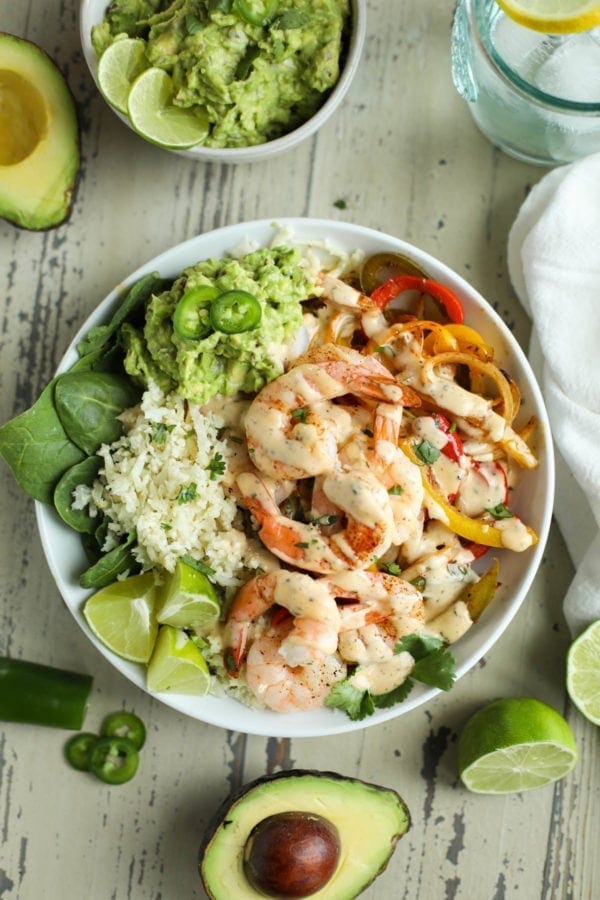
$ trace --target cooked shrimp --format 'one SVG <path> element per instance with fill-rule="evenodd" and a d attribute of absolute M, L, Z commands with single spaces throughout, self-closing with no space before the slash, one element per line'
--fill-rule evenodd
<path fill-rule="evenodd" d="M 330 401 L 350 393 L 361 399 L 403 404 L 420 402 L 415 393 L 399 386 L 388 370 L 374 357 L 363 356 L 356 351 L 330 344 L 309 352 L 293 368 L 265 386 L 252 402 L 245 421 L 247 444 L 255 465 L 264 473 L 276 479 L 289 478 L 297 480 L 331 471 L 336 467 L 337 448 L 353 433 L 352 415 L 346 409 L 337 409 Z"/>
<path fill-rule="evenodd" d="M 327 582 L 329 589 L 338 600 L 353 601 L 339 606 L 340 623 L 339 627 L 340 633 L 356 630 L 366 625 L 386 621 L 390 623 L 397 637 L 422 630 L 425 620 L 423 597 L 419 590 L 403 578 L 380 572 L 355 570 L 336 573 L 320 580 Z"/>
<path fill-rule="evenodd" d="M 284 713 L 307 710 L 323 706 L 325 698 L 335 684 L 346 678 L 346 667 L 337 654 L 332 654 L 304 665 L 290 666 L 280 651 L 288 638 L 291 622 L 286 622 L 271 628 L 251 644 L 246 661 L 245 669 L 247 686 L 255 697 L 270 709 Z"/>
<path fill-rule="evenodd" d="M 339 308 L 353 313 L 360 318 L 361 326 L 367 336 L 372 337 L 387 328 L 388 324 L 382 311 L 369 297 L 338 278 L 328 274 L 322 274 L 319 278 L 319 283 L 322 290 L 321 297 Z"/>
<path fill-rule="evenodd" d="M 366 471 L 334 472 L 323 478 L 323 490 L 331 502 L 344 513 L 345 525 L 333 534 L 324 534 L 317 523 L 308 524 L 290 519 L 281 513 L 273 495 L 277 482 L 250 472 L 238 475 L 237 483 L 246 505 L 260 526 L 259 537 L 266 547 L 277 557 L 290 564 L 309 571 L 325 573 L 348 569 L 364 569 L 388 549 L 392 542 L 395 528 L 388 491 L 373 473 Z"/>
<path fill-rule="evenodd" d="M 254 577 L 245 583 L 236 595 L 228 615 L 228 623 L 235 665 L 238 669 L 244 655 L 250 627 L 253 621 L 276 605 L 283 607 L 293 615 L 293 626 L 278 650 L 289 665 L 306 664 L 335 652 L 340 621 L 337 605 L 329 586 L 304 574 L 282 569 Z"/>

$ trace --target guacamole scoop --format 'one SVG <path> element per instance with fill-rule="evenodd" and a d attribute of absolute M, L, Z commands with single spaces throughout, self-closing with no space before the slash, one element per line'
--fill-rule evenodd
<path fill-rule="evenodd" d="M 172 0 L 112 0 L 101 24 L 92 28 L 92 44 L 99 57 L 112 42 L 127 37 L 142 38 L 146 45 L 145 54 L 150 66 L 162 68 L 172 77 L 174 105 L 200 111 L 209 118 L 209 132 L 201 145 L 216 148 L 246 147 L 271 141 L 293 130 L 312 117 L 323 104 L 339 78 L 350 15 L 349 0 Z"/>
<path fill-rule="evenodd" d="M 283 372 L 283 351 L 302 324 L 302 301 L 315 293 L 314 273 L 301 264 L 301 254 L 297 248 L 282 246 L 274 249 L 263 248 L 239 258 L 209 259 L 185 269 L 168 290 L 152 295 L 146 307 L 144 324 L 140 328 L 126 322 L 122 327 L 120 336 L 126 352 L 124 366 L 129 375 L 144 388 L 153 380 L 165 393 L 174 390 L 192 402 L 203 404 L 217 394 L 232 395 L 238 392 L 254 393 Z M 185 329 L 177 328 L 177 311 L 183 298 L 198 292 L 203 289 L 209 322 L 211 318 L 211 304 L 218 306 L 220 299 L 231 292 L 250 296 L 261 312 L 255 315 L 253 327 L 234 333 L 208 328 L 203 336 L 187 338 Z"/>

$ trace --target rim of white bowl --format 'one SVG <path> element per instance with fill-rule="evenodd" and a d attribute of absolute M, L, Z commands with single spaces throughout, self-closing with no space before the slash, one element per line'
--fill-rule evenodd
<path fill-rule="evenodd" d="M 91 28 L 102 20 L 91 15 L 91 7 L 97 5 L 103 11 L 108 4 L 108 0 L 82 0 L 79 9 L 79 27 L 82 49 L 86 63 L 102 99 L 115 115 L 135 134 L 146 143 L 168 152 L 199 161 L 229 163 L 253 162 L 267 159 L 291 149 L 313 135 L 333 114 L 343 100 L 357 71 L 364 44 L 366 31 L 367 0 L 350 0 L 352 8 L 352 27 L 344 66 L 338 81 L 325 102 L 312 117 L 292 131 L 280 137 L 262 144 L 238 148 L 217 148 L 198 146 L 183 150 L 170 149 L 153 143 L 136 132 L 127 116 L 117 110 L 101 96 L 97 77 L 98 61 L 91 42 Z"/>
<path fill-rule="evenodd" d="M 362 238 L 384 250 L 390 249 L 411 256 L 437 279 L 441 280 L 485 317 L 504 341 L 510 357 L 526 376 L 526 387 L 531 396 L 539 422 L 544 494 L 537 528 L 538 540 L 518 581 L 501 605 L 495 607 L 496 625 L 487 625 L 487 638 L 482 636 L 489 618 L 467 633 L 452 649 L 457 659 L 456 682 L 472 669 L 505 631 L 524 601 L 541 563 L 551 524 L 554 495 L 554 455 L 549 421 L 540 388 L 525 354 L 505 323 L 480 293 L 461 276 L 434 256 L 401 239 L 374 229 L 342 221 L 302 217 L 275 217 L 230 225 L 193 237 L 162 252 L 129 275 L 99 303 L 78 330 L 57 367 L 56 375 L 69 368 L 77 360 L 76 346 L 93 324 L 98 324 L 107 316 L 124 289 L 148 272 L 155 271 L 169 277 L 177 275 L 182 268 L 206 257 L 202 244 L 219 243 L 223 254 L 248 237 L 265 242 L 276 228 L 290 228 L 294 237 L 315 239 L 324 234 L 333 241 L 345 239 L 345 247 L 360 249 Z M 416 684 L 406 700 L 388 709 L 377 710 L 375 714 L 359 722 L 353 722 L 344 713 L 330 709 L 288 714 L 253 709 L 230 697 L 205 696 L 199 698 L 153 693 L 145 687 L 145 669 L 112 653 L 91 632 L 82 615 L 81 603 L 91 593 L 80 588 L 73 577 L 69 583 L 64 571 L 64 560 L 53 552 L 52 533 L 57 527 L 75 541 L 79 536 L 66 526 L 51 507 L 35 501 L 36 519 L 45 556 L 52 575 L 67 607 L 92 644 L 125 677 L 146 693 L 168 706 L 203 723 L 248 734 L 281 737 L 322 737 L 364 729 L 402 716 L 434 699 L 441 690 Z M 474 641 L 477 647 L 469 651 L 464 648 Z M 223 704 L 233 713 L 224 717 Z"/>

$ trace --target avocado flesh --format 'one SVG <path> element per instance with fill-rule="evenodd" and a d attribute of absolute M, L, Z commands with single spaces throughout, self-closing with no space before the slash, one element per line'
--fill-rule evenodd
<path fill-rule="evenodd" d="M 217 815 L 215 827 L 208 829 L 200 853 L 200 870 L 205 889 L 212 900 L 257 900 L 264 896 L 253 888 L 246 879 L 243 867 L 244 847 L 253 827 L 268 816 L 283 812 L 308 812 L 324 817 L 336 827 L 339 833 L 341 849 L 338 865 L 332 877 L 325 886 L 311 896 L 311 900 L 350 900 L 360 894 L 386 867 L 397 841 L 408 829 L 410 822 L 408 810 L 398 794 L 393 790 L 332 773 L 293 770 L 257 780 L 244 788 L 226 802 Z"/>
<path fill-rule="evenodd" d="M 78 125 L 73 97 L 60 71 L 46 53 L 33 43 L 0 31 L 0 216 L 21 227 L 33 230 L 51 228 L 63 222 L 70 212 L 72 194 L 80 162 Z"/>

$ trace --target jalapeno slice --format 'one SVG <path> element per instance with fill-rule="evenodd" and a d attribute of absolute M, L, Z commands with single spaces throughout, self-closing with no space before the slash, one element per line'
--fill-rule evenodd
<path fill-rule="evenodd" d="M 81 732 L 72 736 L 65 744 L 65 756 L 69 764 L 74 768 L 81 771 L 89 771 L 90 767 L 90 753 L 92 748 L 98 740 L 98 735 L 87 732 Z"/>
<path fill-rule="evenodd" d="M 190 340 L 199 340 L 207 336 L 212 330 L 209 311 L 211 304 L 220 294 L 219 289 L 211 285 L 200 285 L 186 291 L 177 303 L 173 316 L 173 328 L 179 337 Z"/>
<path fill-rule="evenodd" d="M 125 737 L 133 744 L 136 750 L 140 751 L 146 741 L 146 729 L 144 724 L 140 718 L 133 713 L 125 712 L 115 712 L 107 716 L 104 720 L 101 727 L 101 737 Z"/>
<path fill-rule="evenodd" d="M 427 279 L 428 275 L 422 267 L 414 261 L 402 254 L 395 252 L 380 252 L 367 257 L 363 262 L 360 273 L 360 285 L 363 293 L 370 295 L 381 285 L 390 279 L 399 275 L 416 275 Z"/>
<path fill-rule="evenodd" d="M 210 321 L 214 330 L 226 334 L 234 334 L 246 332 L 257 328 L 262 318 L 262 308 L 257 298 L 248 292 L 241 290 L 232 290 L 221 294 L 212 303 L 210 307 Z"/>
<path fill-rule="evenodd" d="M 134 744 L 126 737 L 111 737 L 105 736 L 98 739 L 91 749 L 89 759 L 90 770 L 100 779 L 109 784 L 121 784 L 130 780 L 136 773 L 139 762 L 139 754 Z"/>
<path fill-rule="evenodd" d="M 261 26 L 268 22 L 273 16 L 277 10 L 279 5 L 279 0 L 234 0 L 233 4 L 233 8 L 238 15 L 244 20 L 250 24 Z"/>

